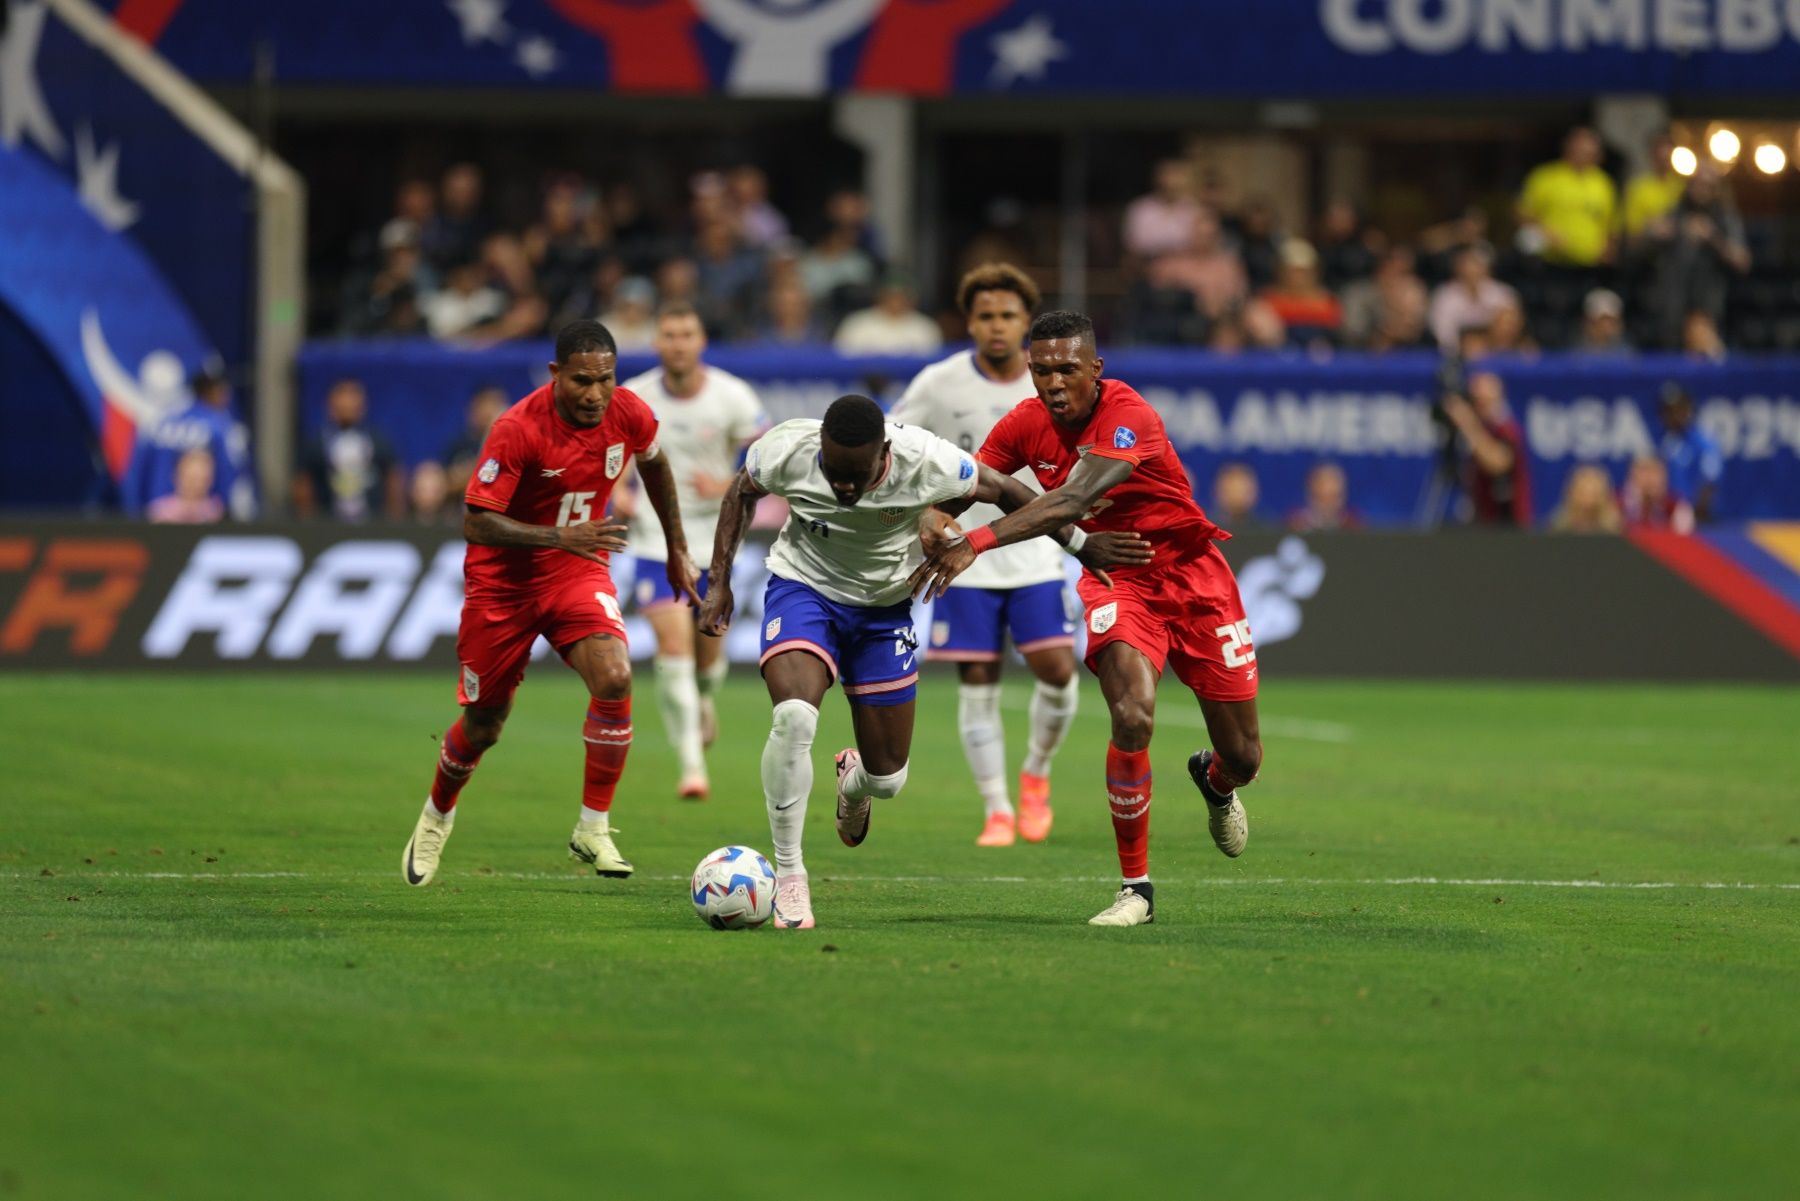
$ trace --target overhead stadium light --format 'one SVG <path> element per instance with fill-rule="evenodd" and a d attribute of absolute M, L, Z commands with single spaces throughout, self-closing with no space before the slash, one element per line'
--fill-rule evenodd
<path fill-rule="evenodd" d="M 1713 158 L 1722 163 L 1730 163 L 1736 161 L 1741 151 L 1741 142 L 1737 134 L 1730 129 L 1721 127 L 1711 134 L 1708 143 L 1709 150 Z"/>
<path fill-rule="evenodd" d="M 1777 175 L 1787 166 L 1787 155 L 1780 147 L 1772 143 L 1764 142 L 1756 147 L 1753 156 L 1753 160 L 1758 170 L 1768 175 Z"/>
<path fill-rule="evenodd" d="M 1694 174 L 1698 166 L 1698 156 L 1691 148 L 1684 146 L 1675 146 L 1671 152 L 1670 157 L 1671 166 L 1677 174 L 1686 177 Z"/>

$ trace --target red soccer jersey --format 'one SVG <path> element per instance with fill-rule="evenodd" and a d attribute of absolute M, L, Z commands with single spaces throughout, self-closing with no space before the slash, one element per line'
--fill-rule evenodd
<path fill-rule="evenodd" d="M 464 498 L 468 505 L 493 510 L 526 524 L 563 527 L 598 519 L 604 514 L 611 492 L 631 458 L 655 445 L 657 420 L 649 406 L 631 391 L 619 386 L 599 426 L 587 429 L 568 424 L 555 410 L 551 384 L 545 384 L 501 415 L 492 425 Z M 595 568 L 590 561 L 560 549 L 469 545 L 465 558 L 465 592 L 471 596 L 494 596 L 553 589 L 576 572 Z"/>
<path fill-rule="evenodd" d="M 1160 416 L 1132 387 L 1118 380 L 1103 380 L 1101 394 L 1085 428 L 1074 432 L 1055 422 L 1041 400 L 1035 397 L 1023 401 L 997 423 L 977 455 L 982 462 L 1007 475 L 1029 466 L 1046 492 L 1065 484 L 1074 465 L 1086 454 L 1129 461 L 1136 468 L 1129 477 L 1100 498 L 1078 524 L 1086 531 L 1136 531 L 1155 544 L 1155 560 L 1145 568 L 1111 568 L 1114 576 L 1156 570 L 1173 556 L 1182 557 L 1207 539 L 1225 539 L 1231 536 L 1208 520 L 1193 498 L 1191 484 L 1181 461 L 1168 441 Z"/>

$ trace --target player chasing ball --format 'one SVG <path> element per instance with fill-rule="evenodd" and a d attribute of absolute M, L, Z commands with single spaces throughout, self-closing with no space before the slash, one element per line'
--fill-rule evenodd
<path fill-rule="evenodd" d="M 851 395 L 835 400 L 822 419 L 798 419 L 778 425 L 753 444 L 721 508 L 713 550 L 711 586 L 698 615 L 701 633 L 721 636 L 735 612 L 729 573 L 759 499 L 772 493 L 787 500 L 791 511 L 766 560 L 771 573 L 764 596 L 761 668 L 774 710 L 761 770 L 777 870 L 773 923 L 777 928 L 812 928 L 815 923 L 801 843 L 813 772 L 811 752 L 824 693 L 840 677 L 851 709 L 856 745 L 837 754 L 837 833 L 846 846 L 859 846 L 868 834 L 873 798 L 893 798 L 905 784 L 913 730 L 918 665 L 908 592 L 920 555 L 921 520 L 935 504 L 982 501 L 1017 509 L 1032 499 L 1030 489 L 934 434 L 916 427 L 888 424 L 873 399 Z M 1124 531 L 1091 536 L 1045 527 L 1102 577 L 1111 565 L 1149 563 L 1151 545 Z"/>
<path fill-rule="evenodd" d="M 457 798 L 485 752 L 498 741 L 536 638 L 542 634 L 584 681 L 591 696 L 583 727 L 586 761 L 580 816 L 568 848 L 605 877 L 628 877 L 634 869 L 611 838 L 609 812 L 631 743 L 631 670 L 621 613 L 605 556 L 625 548 L 625 524 L 604 517 L 609 496 L 633 456 L 664 531 L 668 584 L 677 598 L 693 598 L 697 576 L 687 550 L 674 475 L 657 444 L 657 420 L 648 405 L 628 389 L 615 386 L 617 349 L 610 333 L 598 322 L 583 319 L 566 325 L 558 334 L 550 382 L 528 395 L 495 421 L 465 496 L 465 596 L 458 636 L 460 718 L 445 733 L 432 790 L 403 854 L 403 876 L 410 886 L 430 884 L 453 826 Z"/>
<path fill-rule="evenodd" d="M 954 532 L 945 526 L 925 528 L 925 560 L 911 577 L 916 596 L 937 597 L 985 552 L 1077 524 L 1095 539 L 1104 531 L 1138 531 L 1155 549 L 1149 563 L 1120 565 L 1110 585 L 1086 573 L 1079 583 L 1089 638 L 1086 665 L 1098 676 L 1113 726 L 1104 773 L 1123 880 L 1112 905 L 1089 920 L 1097 926 L 1133 926 L 1154 921 L 1154 889 L 1147 870 L 1151 785 L 1150 750 L 1158 681 L 1166 662 L 1199 699 L 1212 746 L 1189 757 L 1188 771 L 1207 801 L 1211 836 L 1225 855 L 1237 857 L 1247 845 L 1247 819 L 1236 790 L 1256 779 L 1262 757 L 1256 706 L 1256 656 L 1235 579 L 1216 543 L 1230 535 L 1209 521 L 1192 497 L 1191 484 L 1155 410 L 1126 383 L 1103 379 L 1092 323 L 1080 313 L 1052 310 L 1032 322 L 1027 358 L 1038 400 L 1023 402 L 997 424 L 976 456 L 985 467 L 1007 474 L 1030 466 L 1046 492 L 991 524 Z M 942 508 L 953 515 L 962 505 L 949 502 Z"/>
<path fill-rule="evenodd" d="M 980 558 L 936 601 L 926 659 L 956 663 L 959 677 L 958 722 L 962 745 L 986 812 L 977 845 L 996 847 L 1045 840 L 1054 820 L 1049 796 L 1051 761 L 1073 721 L 1078 701 L 1073 613 L 1066 591 L 1063 552 L 1048 538 L 1036 538 L 994 551 Z M 1023 347 L 1039 291 L 1028 275 L 1009 263 L 984 263 L 962 276 L 956 296 L 975 346 L 925 368 L 909 385 L 889 415 L 894 422 L 924 427 L 973 453 L 997 423 L 1030 393 Z M 1016 815 L 1008 793 L 1004 726 L 1000 716 L 1002 654 L 1008 632 L 1037 682 L 1030 702 L 1028 750 L 1019 776 L 1019 807 Z M 998 507 L 983 504 L 970 507 L 963 519 L 966 524 L 987 524 L 1002 516 Z M 1035 478 L 1022 469 L 1016 477 L 1035 493 Z"/>
<path fill-rule="evenodd" d="M 670 301 L 658 310 L 653 344 L 661 365 L 626 382 L 624 386 L 647 404 L 658 420 L 657 441 L 673 474 L 684 527 L 694 545 L 711 547 L 722 499 L 730 489 L 743 449 L 768 426 L 763 406 L 752 388 L 740 378 L 702 361 L 708 340 L 700 316 L 690 304 Z M 677 754 L 680 776 L 676 794 L 683 799 L 704 800 L 711 791 L 703 752 L 716 738 L 717 724 L 714 696 L 729 671 L 721 639 L 695 637 L 695 611 L 674 593 L 667 567 L 667 540 L 654 508 L 623 490 L 614 509 L 628 508 L 628 547 L 639 563 L 633 601 L 654 630 L 658 648 L 654 666 L 658 702 L 666 732 Z M 710 575 L 701 572 L 698 593 L 704 597 Z"/>

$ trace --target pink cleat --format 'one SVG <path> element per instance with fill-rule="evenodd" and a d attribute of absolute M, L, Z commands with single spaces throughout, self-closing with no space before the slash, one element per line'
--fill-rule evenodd
<path fill-rule="evenodd" d="M 1019 836 L 1030 842 L 1036 843 L 1046 840 L 1053 824 L 1053 812 L 1049 803 L 1050 785 L 1049 778 L 1020 773 L 1020 803 L 1017 822 Z"/>
<path fill-rule="evenodd" d="M 995 813 L 988 816 L 983 829 L 976 841 L 976 846 L 987 847 L 1001 847 L 1014 845 L 1016 838 L 1015 818 L 1011 814 Z"/>
<path fill-rule="evenodd" d="M 806 872 L 777 877 L 772 919 L 774 927 L 782 929 L 811 929 L 816 927 L 810 899 L 809 881 Z"/>
<path fill-rule="evenodd" d="M 853 747 L 839 753 L 835 760 L 839 786 L 836 811 L 836 829 L 841 841 L 847 846 L 853 848 L 859 846 L 867 836 L 871 815 L 871 798 L 866 797 L 852 801 L 843 793 L 843 781 L 850 770 L 861 763 L 860 752 Z"/>

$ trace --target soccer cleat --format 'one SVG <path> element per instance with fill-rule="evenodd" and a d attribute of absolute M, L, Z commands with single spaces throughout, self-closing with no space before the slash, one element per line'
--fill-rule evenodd
<path fill-rule="evenodd" d="M 678 798 L 682 800 L 704 801 L 709 798 L 710 790 L 709 781 L 705 773 L 694 773 L 683 777 L 678 787 Z"/>
<path fill-rule="evenodd" d="M 1016 828 L 1015 819 L 1011 814 L 995 813 L 989 815 L 982 831 L 975 842 L 978 847 L 1001 847 L 1014 845 L 1016 838 Z"/>
<path fill-rule="evenodd" d="M 634 866 L 618 850 L 612 839 L 613 830 L 585 827 L 578 824 L 571 837 L 569 848 L 573 857 L 594 866 L 596 875 L 608 878 L 627 878 L 634 872 Z"/>
<path fill-rule="evenodd" d="M 1020 788 L 1020 802 L 1017 824 L 1019 836 L 1029 842 L 1042 842 L 1048 837 L 1053 823 L 1053 811 L 1049 803 L 1050 785 L 1047 777 L 1035 776 L 1021 772 L 1019 784 Z"/>
<path fill-rule="evenodd" d="M 713 696 L 707 695 L 700 698 L 700 729 L 703 749 L 709 749 L 717 739 L 718 727 L 716 708 Z"/>
<path fill-rule="evenodd" d="M 1248 836 L 1247 815 L 1235 791 L 1227 798 L 1220 798 L 1207 780 L 1208 768 L 1213 757 L 1212 750 L 1202 750 L 1189 757 L 1188 768 L 1191 777 L 1207 802 L 1209 831 L 1220 850 L 1229 857 L 1238 857 L 1246 848 Z"/>
<path fill-rule="evenodd" d="M 1138 884 L 1123 884 L 1112 905 L 1089 920 L 1089 925 L 1118 927 L 1152 924 L 1154 919 L 1153 886 L 1146 882 Z"/>
<path fill-rule="evenodd" d="M 841 841 L 847 846 L 853 848 L 859 846 L 867 836 L 871 817 L 871 799 L 867 797 L 853 801 L 846 797 L 843 791 L 844 778 L 851 768 L 860 764 L 860 752 L 853 747 L 839 753 L 835 758 L 839 786 L 836 811 L 836 829 Z"/>
<path fill-rule="evenodd" d="M 453 830 L 453 819 L 438 816 L 428 803 L 426 812 L 422 813 L 403 853 L 402 865 L 404 878 L 409 885 L 422 887 L 430 883 L 438 867 L 443 845 Z"/>
<path fill-rule="evenodd" d="M 778 874 L 772 912 L 772 923 L 776 928 L 789 929 L 812 929 L 815 925 L 811 902 L 808 875 L 803 873 L 783 876 Z"/>

